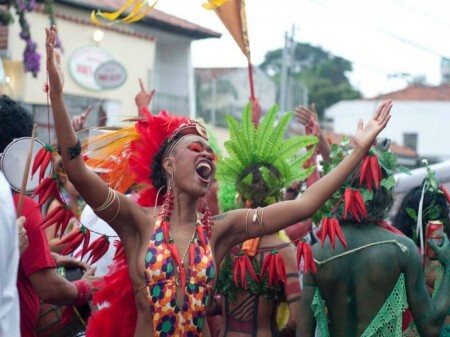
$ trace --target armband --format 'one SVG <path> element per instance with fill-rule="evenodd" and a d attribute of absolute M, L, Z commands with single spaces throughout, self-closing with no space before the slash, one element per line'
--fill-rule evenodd
<path fill-rule="evenodd" d="M 80 139 L 78 137 L 76 145 L 68 148 L 68 156 L 69 160 L 71 160 L 77 158 L 80 154 L 82 150 Z"/>
<path fill-rule="evenodd" d="M 87 282 L 80 280 L 73 281 L 73 283 L 76 286 L 77 290 L 77 296 L 73 302 L 72 304 L 77 307 L 79 307 L 87 303 L 89 299 L 90 293 L 90 288 Z"/>

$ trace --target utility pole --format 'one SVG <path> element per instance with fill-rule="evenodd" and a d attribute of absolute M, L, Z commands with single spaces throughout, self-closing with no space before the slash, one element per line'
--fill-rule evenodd
<path fill-rule="evenodd" d="M 290 93 L 290 82 L 292 67 L 294 62 L 295 50 L 295 43 L 294 39 L 295 31 L 295 24 L 292 27 L 292 32 L 290 38 L 287 32 L 285 34 L 285 42 L 282 55 L 282 64 L 280 80 L 280 94 L 279 105 L 281 111 L 286 111 L 292 107 L 288 106 L 291 99 L 292 93 Z"/>
<path fill-rule="evenodd" d="M 216 79 L 214 79 L 212 80 L 211 91 L 211 97 L 212 105 L 210 115 L 210 123 L 212 126 L 216 126 L 216 96 L 217 90 L 216 83 Z"/>

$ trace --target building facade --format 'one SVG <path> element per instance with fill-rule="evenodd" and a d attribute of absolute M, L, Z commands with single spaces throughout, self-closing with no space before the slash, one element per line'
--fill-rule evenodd
<path fill-rule="evenodd" d="M 447 129 L 450 124 L 450 84 L 436 87 L 414 86 L 369 100 L 340 101 L 325 111 L 325 118 L 332 122 L 333 130 L 340 133 L 353 134 L 355 130 L 357 121 L 359 117 L 365 121 L 369 120 L 379 104 L 388 99 L 393 99 L 392 117 L 387 128 L 383 131 L 382 136 L 389 138 L 395 143 L 415 150 L 420 158 L 426 158 L 432 163 L 450 159 L 450 134 Z"/>
<path fill-rule="evenodd" d="M 65 0 L 55 2 L 54 9 L 59 35 L 62 45 L 62 66 L 65 76 L 65 99 L 72 115 L 81 113 L 90 105 L 93 109 L 86 124 L 87 127 L 100 125 L 115 126 L 125 118 L 137 115 L 134 97 L 140 89 L 138 80 L 141 79 L 148 90 L 155 88 L 156 92 L 151 107 L 154 112 L 164 109 L 177 114 L 195 116 L 196 111 L 194 74 L 191 59 L 191 42 L 200 39 L 221 36 L 219 34 L 197 25 L 156 10 L 150 11 L 144 19 L 131 25 L 124 24 L 96 26 L 90 20 L 90 11 L 98 9 L 111 12 L 120 8 L 123 4 L 119 1 L 85 0 L 77 1 Z M 41 56 L 41 70 L 36 77 L 24 72 L 23 53 L 25 42 L 19 38 L 20 27 L 17 21 L 4 29 L 7 40 L 1 53 L 5 75 L 0 91 L 25 104 L 33 114 L 38 125 L 38 135 L 44 142 L 48 142 L 48 127 L 50 123 L 50 138 L 53 139 L 52 120 L 48 121 L 47 94 L 42 90 L 46 81 L 45 62 L 45 35 L 44 28 L 49 26 L 49 19 L 41 4 L 34 11 L 26 14 L 30 24 L 33 38 L 37 43 L 37 49 Z"/>

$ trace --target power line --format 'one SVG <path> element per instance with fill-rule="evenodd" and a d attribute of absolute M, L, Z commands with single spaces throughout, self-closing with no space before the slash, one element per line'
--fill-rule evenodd
<path fill-rule="evenodd" d="M 447 27 L 450 28 L 450 21 L 447 21 L 440 17 L 430 14 L 431 13 L 421 11 L 414 7 L 399 0 L 391 0 L 392 2 L 398 6 L 406 9 L 411 12 L 413 12 L 434 22 L 434 23 L 438 23 Z"/>
<path fill-rule="evenodd" d="M 416 48 L 428 53 L 432 54 L 441 58 L 448 58 L 448 57 L 432 49 L 417 43 L 413 41 L 400 36 L 393 33 L 377 27 L 376 29 L 381 32 L 403 43 L 408 44 Z"/>
<path fill-rule="evenodd" d="M 411 40 L 407 39 L 388 31 L 381 28 L 369 22 L 365 21 L 361 23 L 388 36 L 401 42 L 412 46 L 425 52 L 430 53 L 441 58 L 449 58 L 449 57 L 426 46 L 424 46 Z M 328 10 L 333 11 L 337 10 L 336 9 L 329 6 L 317 0 L 309 0 L 323 7 Z"/>

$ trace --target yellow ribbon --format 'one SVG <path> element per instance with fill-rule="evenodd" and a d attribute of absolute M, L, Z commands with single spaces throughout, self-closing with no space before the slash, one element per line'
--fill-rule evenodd
<path fill-rule="evenodd" d="M 91 16 L 91 21 L 95 24 L 100 26 L 101 22 L 98 18 L 99 17 L 107 21 L 109 25 L 120 23 L 124 23 L 129 24 L 140 20 L 150 11 L 154 8 L 158 1 L 155 1 L 152 5 L 148 5 L 148 0 L 128 0 L 119 10 L 110 13 L 106 12 L 101 12 L 100 10 L 92 11 Z M 122 15 L 130 6 L 134 6 L 133 7 L 132 11 L 125 17 L 119 20 L 118 19 L 120 15 Z"/>
<path fill-rule="evenodd" d="M 213 10 L 221 6 L 227 2 L 232 1 L 234 0 L 209 0 L 203 4 L 202 7 L 209 10 Z"/>

